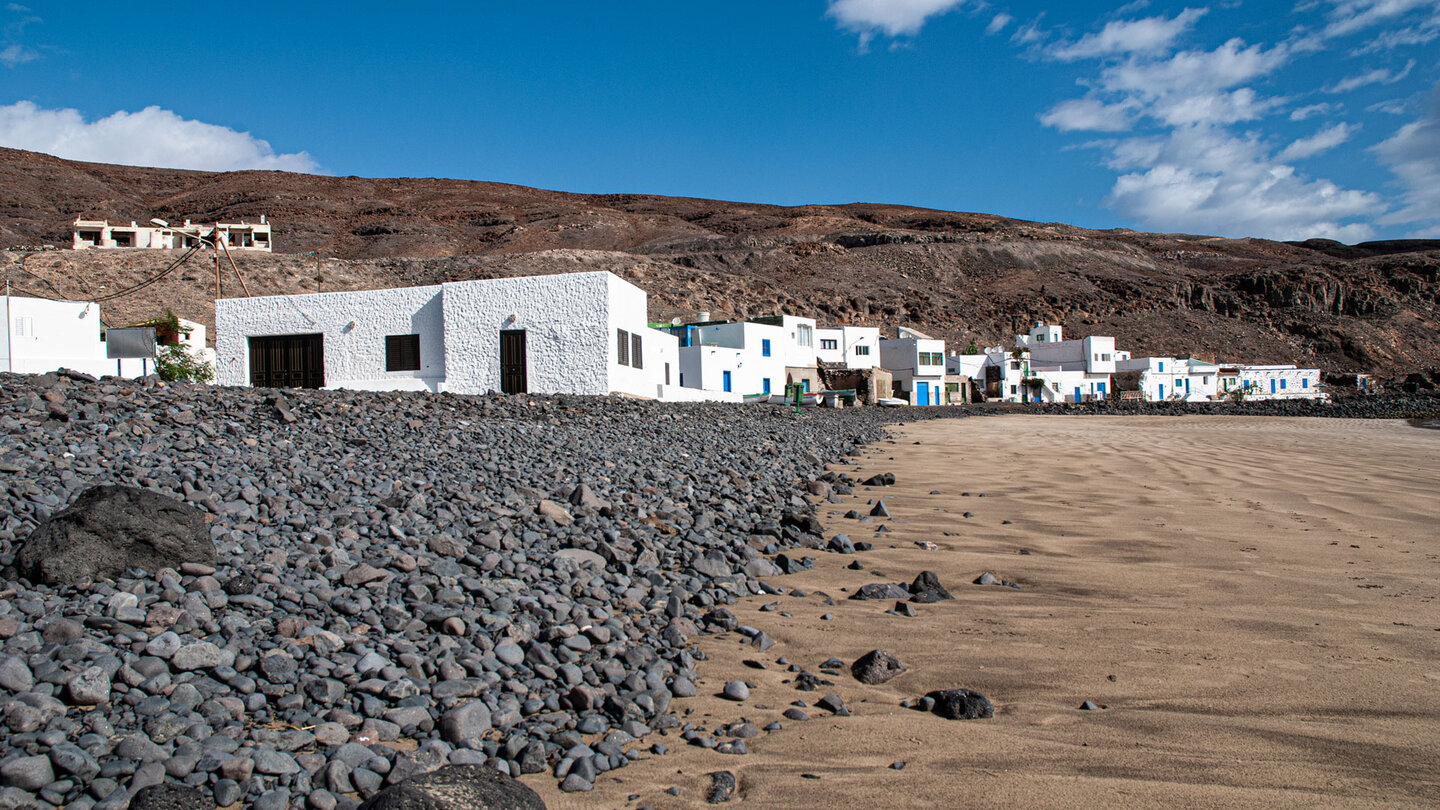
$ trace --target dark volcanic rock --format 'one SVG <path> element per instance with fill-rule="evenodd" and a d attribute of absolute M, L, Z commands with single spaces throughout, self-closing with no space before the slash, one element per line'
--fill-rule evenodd
<path fill-rule="evenodd" d="M 712 781 L 706 796 L 707 803 L 714 804 L 728 802 L 732 798 L 737 785 L 734 775 L 728 771 L 719 771 L 708 774 Z"/>
<path fill-rule="evenodd" d="M 374 795 L 360 805 L 361 810 L 544 810 L 545 804 L 537 794 L 527 786 L 492 768 L 480 765 L 447 765 L 429 773 L 407 779 Z"/>
<path fill-rule="evenodd" d="M 925 696 L 933 702 L 933 713 L 947 719 L 974 719 L 991 718 L 994 714 L 994 707 L 985 695 L 966 689 L 934 690 Z"/>
<path fill-rule="evenodd" d="M 860 682 L 872 685 L 883 684 L 906 671 L 908 667 L 890 652 L 877 648 L 862 656 L 851 665 L 852 675 Z"/>
<path fill-rule="evenodd" d="M 171 783 L 165 783 L 145 787 L 134 794 L 129 806 L 129 810 L 214 810 L 216 804 L 195 788 Z"/>
<path fill-rule="evenodd" d="M 205 512 L 172 498 L 135 487 L 108 485 L 95 487 L 80 494 L 70 506 L 36 528 L 20 548 L 15 562 L 21 575 L 36 583 L 67 584 L 86 578 L 115 578 L 133 567 L 152 572 L 165 568 L 178 568 L 184 562 L 212 563 L 215 559 L 215 548 L 208 536 Z"/>
<path fill-rule="evenodd" d="M 853 600 L 906 599 L 910 594 L 905 586 L 895 583 L 869 583 L 859 588 L 849 599 Z"/>

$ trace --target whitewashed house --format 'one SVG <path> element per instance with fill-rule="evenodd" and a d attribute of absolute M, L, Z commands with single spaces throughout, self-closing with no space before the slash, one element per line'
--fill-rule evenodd
<path fill-rule="evenodd" d="M 1117 362 L 1117 370 L 1121 372 L 1139 372 L 1138 387 L 1142 398 L 1148 401 L 1176 401 L 1197 402 L 1215 400 L 1220 389 L 1220 368 L 1214 364 L 1191 358 L 1163 357 L 1142 357 L 1136 358 L 1127 356 Z"/>
<path fill-rule="evenodd" d="M 945 341 L 933 339 L 915 330 L 901 327 L 896 338 L 884 338 L 879 341 L 881 366 L 893 375 L 895 394 L 917 406 L 945 404 Z"/>
<path fill-rule="evenodd" d="M 787 346 L 789 334 L 783 325 L 740 321 L 691 326 L 687 330 L 689 345 L 680 348 L 682 385 L 689 388 L 732 395 L 783 393 L 786 384 Z"/>
<path fill-rule="evenodd" d="M 99 303 L 78 301 L 60 301 L 8 295 L 0 296 L 6 325 L 0 338 L 0 370 L 16 373 L 39 374 L 65 368 L 96 376 L 140 377 L 155 372 L 155 361 L 151 358 L 108 359 Z"/>
<path fill-rule="evenodd" d="M 1306 398 L 1328 399 L 1328 395 L 1321 388 L 1320 369 L 1299 368 L 1292 364 L 1256 365 L 1242 365 L 1224 366 L 1219 369 L 1220 390 L 1219 397 L 1231 396 L 1234 390 L 1243 388 L 1245 400 L 1295 399 Z"/>
<path fill-rule="evenodd" d="M 880 355 L 879 351 L 880 329 L 875 327 L 837 326 L 833 327 L 820 327 L 815 330 L 816 358 L 820 361 L 851 369 L 866 369 L 880 366 Z"/>
<path fill-rule="evenodd" d="M 532 393 L 618 394 L 661 399 L 692 398 L 679 389 L 679 355 L 675 336 L 648 327 L 646 292 L 608 272 L 579 273 L 455 282 L 411 288 L 217 300 L 216 305 L 217 378 L 220 384 L 385 390 L 424 390 L 471 394 L 491 392 Z"/>
<path fill-rule="evenodd" d="M 1040 385 L 1030 387 L 1031 402 L 1036 398 L 1049 402 L 1079 402 L 1105 398 L 1111 390 L 1111 375 L 1117 371 L 1115 342 L 1113 337 L 1095 336 L 1072 340 L 1063 340 L 1061 326 L 1037 322 L 1028 335 L 1016 335 L 1016 346 L 1025 350 L 1028 355 L 1030 379 L 1039 379 Z"/>
<path fill-rule="evenodd" d="M 72 248 L 76 250 L 101 248 L 178 249 L 194 247 L 206 243 L 212 243 L 217 233 L 223 246 L 232 250 L 272 252 L 272 228 L 262 214 L 258 223 L 217 223 L 213 225 L 193 224 L 187 219 L 182 226 L 159 225 L 158 220 L 151 224 L 139 225 L 133 221 L 128 224 L 111 224 L 106 220 L 88 220 L 79 217 L 73 224 Z"/>

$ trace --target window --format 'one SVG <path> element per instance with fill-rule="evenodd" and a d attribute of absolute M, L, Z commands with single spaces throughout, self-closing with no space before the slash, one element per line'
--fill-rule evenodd
<path fill-rule="evenodd" d="M 771 339 L 762 339 L 762 356 L 769 357 L 772 355 L 771 346 Z"/>
<path fill-rule="evenodd" d="M 112 239 L 117 247 L 129 247 L 133 246 L 134 241 L 134 236 L 133 232 L 112 232 Z"/>
<path fill-rule="evenodd" d="M 1013 384 L 1010 387 L 1010 394 L 1014 396 L 1017 392 L 1017 386 Z"/>
<path fill-rule="evenodd" d="M 419 334 L 409 334 L 407 335 L 390 335 L 385 338 L 386 372 L 400 371 L 414 371 L 420 369 Z"/>
<path fill-rule="evenodd" d="M 1052 382 L 1052 390 L 1058 392 L 1060 389 L 1060 382 Z"/>
<path fill-rule="evenodd" d="M 638 334 L 631 334 L 631 363 L 632 367 L 639 369 L 643 368 L 643 360 L 642 337 Z"/>
<path fill-rule="evenodd" d="M 664 363 L 664 383 L 667 387 L 671 384 L 670 365 L 669 363 Z"/>
<path fill-rule="evenodd" d="M 617 360 L 618 364 L 624 366 L 629 365 L 629 348 L 630 346 L 629 333 L 622 329 L 617 329 Z"/>
<path fill-rule="evenodd" d="M 797 344 L 801 347 L 810 347 L 813 345 L 812 334 L 812 328 L 808 325 L 802 324 L 797 326 Z"/>
<path fill-rule="evenodd" d="M 771 393 L 771 378 L 762 378 L 762 392 L 767 394 Z"/>
<path fill-rule="evenodd" d="M 810 382 L 807 378 L 801 381 L 802 388 L 802 392 L 807 393 L 810 391 Z"/>
<path fill-rule="evenodd" d="M 868 356 L 870 353 L 870 346 L 858 345 L 853 348 L 856 356 Z"/>
<path fill-rule="evenodd" d="M 28 316 L 17 316 L 15 319 L 15 336 L 35 336 L 33 322 L 33 318 Z"/>
<path fill-rule="evenodd" d="M 820 348 L 823 350 L 834 350 L 838 349 L 838 339 L 828 339 L 822 338 L 820 341 Z"/>
<path fill-rule="evenodd" d="M 1281 378 L 1280 383 L 1280 389 L 1285 390 L 1287 386 L 1287 380 Z"/>
<path fill-rule="evenodd" d="M 1010 370 L 1020 370 L 1020 365 L 1019 361 L 1011 361 L 1010 366 Z"/>
<path fill-rule="evenodd" d="M 1309 381 L 1307 377 L 1306 379 L 1302 379 L 1302 389 L 1308 389 L 1309 385 L 1308 386 Z M 1364 386 L 1364 382 L 1362 379 L 1360 387 L 1362 388 L 1366 386 Z"/>
<path fill-rule="evenodd" d="M 1164 362 L 1159 360 L 1158 365 L 1158 371 L 1162 373 L 1164 372 Z"/>

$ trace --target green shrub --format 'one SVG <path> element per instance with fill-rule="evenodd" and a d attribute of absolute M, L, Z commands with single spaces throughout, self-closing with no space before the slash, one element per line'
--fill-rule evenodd
<path fill-rule="evenodd" d="M 215 377 L 215 369 L 213 364 L 202 360 L 194 355 L 184 347 L 178 344 L 164 347 L 156 357 L 156 371 L 164 381 L 187 380 L 197 382 L 212 382 Z"/>

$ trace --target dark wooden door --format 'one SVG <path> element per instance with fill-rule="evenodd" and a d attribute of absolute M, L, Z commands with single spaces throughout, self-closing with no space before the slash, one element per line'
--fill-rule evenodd
<path fill-rule="evenodd" d="M 501 389 L 505 394 L 519 394 L 528 393 L 528 375 L 526 355 L 526 330 L 501 330 L 500 337 Z"/>
<path fill-rule="evenodd" d="M 323 335 L 319 334 L 249 337 L 250 359 L 250 382 L 253 387 L 271 387 L 323 388 L 325 384 L 323 354 Z"/>

